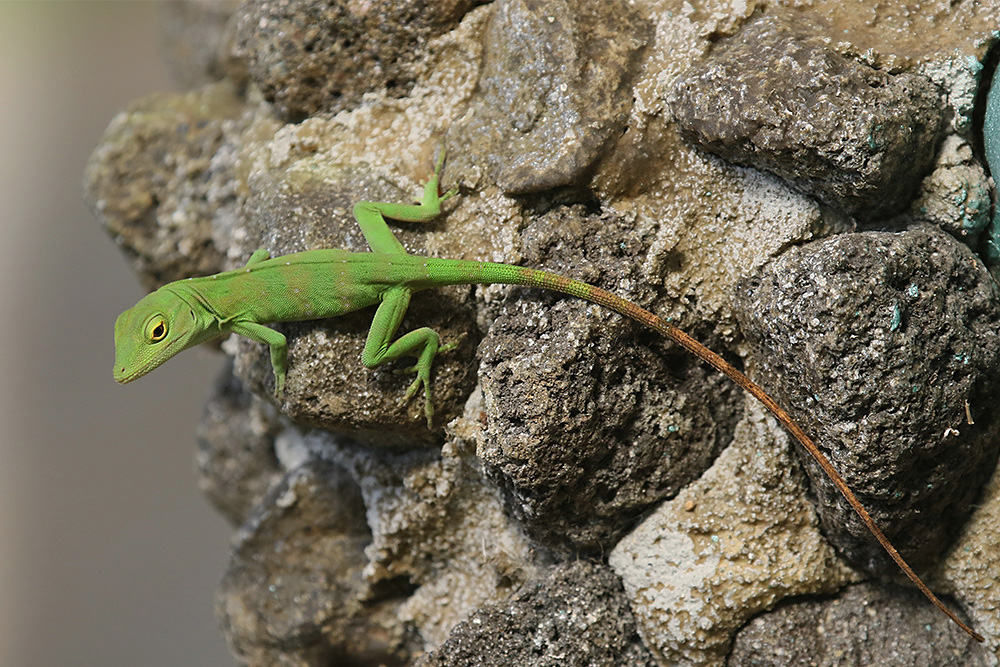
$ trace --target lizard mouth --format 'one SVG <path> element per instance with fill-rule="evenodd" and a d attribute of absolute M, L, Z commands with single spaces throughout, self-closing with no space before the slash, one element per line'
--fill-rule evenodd
<path fill-rule="evenodd" d="M 127 371 L 127 366 L 120 366 L 116 365 L 114 369 L 114 379 L 117 384 L 125 384 L 133 381 L 141 377 L 151 371 L 156 366 L 137 371 L 130 374 Z"/>
<path fill-rule="evenodd" d="M 120 363 L 116 360 L 113 372 L 114 381 L 119 384 L 125 384 L 133 381 L 147 374 L 156 369 L 175 354 L 172 350 L 181 339 L 176 339 L 171 341 L 163 348 L 159 351 L 159 355 L 149 363 L 141 365 L 137 369 L 130 373 L 128 371 L 130 363 Z"/>

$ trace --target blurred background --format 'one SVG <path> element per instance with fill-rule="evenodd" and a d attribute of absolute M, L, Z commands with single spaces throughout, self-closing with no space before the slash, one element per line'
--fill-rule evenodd
<path fill-rule="evenodd" d="M 0 2 L 0 351 L 0 666 L 68 665 L 233 665 L 213 614 L 213 594 L 226 560 L 231 529 L 199 493 L 193 471 L 194 429 L 220 359 L 201 349 L 186 353 L 140 382 L 120 388 L 111 380 L 114 318 L 143 294 L 122 257 L 84 205 L 81 186 L 84 164 L 116 111 L 149 92 L 173 89 L 158 54 L 157 5 L 151 2 Z"/>

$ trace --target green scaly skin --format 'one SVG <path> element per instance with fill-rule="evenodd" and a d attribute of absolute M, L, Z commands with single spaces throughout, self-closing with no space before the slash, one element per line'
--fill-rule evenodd
<path fill-rule="evenodd" d="M 264 323 L 331 318 L 377 304 L 361 360 L 369 369 L 404 356 L 416 357 L 415 376 L 404 397 L 408 401 L 423 387 L 426 421 L 431 428 L 433 415 L 429 374 L 436 354 L 453 346 L 441 346 L 438 334 L 425 326 L 394 338 L 414 292 L 452 284 L 515 284 L 562 292 L 606 307 L 650 328 L 678 344 L 723 373 L 760 401 L 807 450 L 810 452 L 896 563 L 929 599 L 974 638 L 984 640 L 941 603 L 901 557 L 836 470 L 798 424 L 764 390 L 714 352 L 658 316 L 601 288 L 545 271 L 497 263 L 432 258 L 407 254 L 387 225 L 385 217 L 406 222 L 428 222 L 440 213 L 440 204 L 457 194 L 456 188 L 439 195 L 439 180 L 444 161 L 443 150 L 418 205 L 359 202 L 353 212 L 372 251 L 357 253 L 332 249 L 311 250 L 273 258 L 265 248 L 255 252 L 243 268 L 204 277 L 173 282 L 154 291 L 118 317 L 115 327 L 115 381 L 125 384 L 145 375 L 181 351 L 232 332 L 269 345 L 276 395 L 281 395 L 286 377 L 286 338 Z"/>

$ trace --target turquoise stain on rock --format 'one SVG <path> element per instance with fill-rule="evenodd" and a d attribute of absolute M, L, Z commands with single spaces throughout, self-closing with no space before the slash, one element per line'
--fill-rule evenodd
<path fill-rule="evenodd" d="M 988 189 L 981 187 L 976 184 L 971 184 L 965 188 L 964 213 L 962 221 L 963 230 L 971 234 L 977 234 L 984 230 L 990 223 L 989 209 L 992 203 Z"/>
<path fill-rule="evenodd" d="M 891 319 L 890 324 L 890 331 L 896 331 L 899 327 L 902 319 L 900 307 L 899 307 L 898 303 L 893 305 L 893 310 Z"/>

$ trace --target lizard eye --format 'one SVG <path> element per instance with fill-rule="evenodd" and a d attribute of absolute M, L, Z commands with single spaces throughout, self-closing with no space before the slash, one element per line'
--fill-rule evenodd
<path fill-rule="evenodd" d="M 148 332 L 148 337 L 151 342 L 158 342 L 162 340 L 166 337 L 167 331 L 166 323 L 162 317 L 161 318 L 157 318 L 151 321 L 147 330 Z"/>

